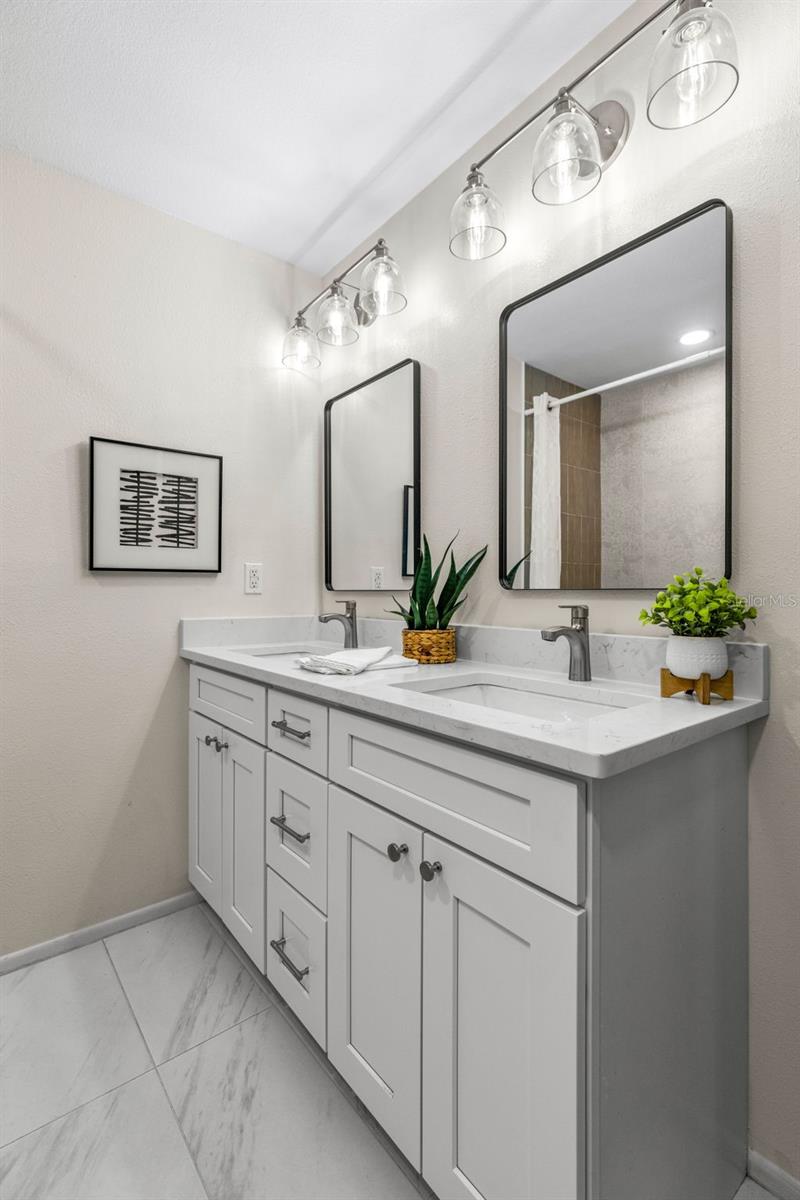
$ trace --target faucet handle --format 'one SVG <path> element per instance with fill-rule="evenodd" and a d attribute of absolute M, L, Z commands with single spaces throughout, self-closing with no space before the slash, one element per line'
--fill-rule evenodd
<path fill-rule="evenodd" d="M 345 613 L 347 617 L 351 617 L 355 615 L 356 609 L 356 601 L 352 600 L 337 600 L 336 602 L 345 605 Z"/>
<path fill-rule="evenodd" d="M 588 605 L 582 604 L 559 604 L 558 607 L 565 609 L 570 609 L 572 618 L 587 618 L 589 614 L 589 609 Z"/>

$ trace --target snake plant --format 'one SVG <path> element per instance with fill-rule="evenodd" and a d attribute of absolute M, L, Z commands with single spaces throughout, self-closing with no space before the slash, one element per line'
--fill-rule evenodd
<path fill-rule="evenodd" d="M 427 538 L 423 535 L 423 552 L 418 561 L 409 597 L 409 607 L 405 607 L 393 596 L 397 609 L 386 611 L 395 612 L 403 617 L 408 628 L 414 630 L 442 630 L 448 628 L 454 614 L 466 600 L 467 596 L 461 597 L 464 589 L 479 567 L 488 550 L 487 545 L 473 555 L 459 568 L 456 564 L 451 548 L 456 537 L 452 538 L 437 566 L 433 569 L 431 552 Z M 450 555 L 449 569 L 437 598 L 435 594 L 448 551 Z"/>

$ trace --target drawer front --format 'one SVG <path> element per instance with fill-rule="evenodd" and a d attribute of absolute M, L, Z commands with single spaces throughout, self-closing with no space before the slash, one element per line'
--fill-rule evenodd
<path fill-rule="evenodd" d="M 324 779 L 275 754 L 269 754 L 267 774 L 267 809 L 266 860 L 268 865 L 324 913 L 327 909 L 327 861 L 328 785 Z"/>
<path fill-rule="evenodd" d="M 268 745 L 271 750 L 321 775 L 327 775 L 328 753 L 328 714 L 326 706 L 277 690 L 270 689 L 268 701 Z"/>
<path fill-rule="evenodd" d="M 263 685 L 200 665 L 192 664 L 190 668 L 190 708 L 255 741 L 262 745 L 266 745 L 266 689 Z"/>
<path fill-rule="evenodd" d="M 326 919 L 306 900 L 272 870 L 267 869 L 266 923 L 267 927 L 267 977 L 322 1048 L 326 1049 Z"/>
<path fill-rule="evenodd" d="M 330 779 L 347 789 L 368 798 L 521 877 L 578 905 L 583 904 L 585 888 L 585 805 L 582 784 L 552 776 L 533 768 L 335 709 L 330 714 Z"/>

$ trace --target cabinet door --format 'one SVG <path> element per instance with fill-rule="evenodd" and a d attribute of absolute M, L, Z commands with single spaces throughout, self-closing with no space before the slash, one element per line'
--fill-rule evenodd
<path fill-rule="evenodd" d="M 328 884 L 328 1054 L 333 1064 L 417 1170 L 420 1160 L 421 881 L 418 872 L 422 842 L 422 831 L 386 812 L 332 786 L 329 791 L 328 833 L 329 843 Z M 394 862 L 387 850 L 390 845 L 406 848 Z"/>
<path fill-rule="evenodd" d="M 222 898 L 222 757 L 216 750 L 216 740 L 223 734 L 220 726 L 191 711 L 189 722 L 189 880 L 218 914 L 221 910 Z"/>
<path fill-rule="evenodd" d="M 426 833 L 424 840 L 424 859 L 442 868 L 423 888 L 423 1176 L 441 1200 L 579 1200 L 583 1195 L 584 1017 L 583 994 L 584 914 Z"/>
<path fill-rule="evenodd" d="M 265 968 L 265 750 L 241 736 L 223 728 L 220 758 L 223 762 L 222 791 L 222 848 L 223 876 L 221 918 L 262 973 Z"/>

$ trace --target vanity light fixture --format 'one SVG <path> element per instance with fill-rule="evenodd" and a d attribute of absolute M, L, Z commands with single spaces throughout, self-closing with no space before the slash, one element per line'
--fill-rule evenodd
<path fill-rule="evenodd" d="M 713 331 L 706 329 L 697 329 L 688 331 L 679 338 L 680 344 L 686 346 L 693 346 L 701 344 L 710 339 Z"/>
<path fill-rule="evenodd" d="M 308 326 L 302 314 L 298 314 L 285 336 L 283 344 L 282 361 L 285 366 L 300 370 L 319 367 L 321 362 L 320 352 L 316 334 Z"/>
<path fill-rule="evenodd" d="M 453 205 L 450 218 L 450 249 L 454 256 L 474 261 L 490 257 L 499 252 L 507 242 L 503 226 L 503 209 L 499 198 L 487 184 L 481 171 L 474 164 L 467 177 L 465 187 Z"/>
<path fill-rule="evenodd" d="M 647 116 L 651 124 L 660 129 L 676 129 L 688 127 L 705 119 L 717 111 L 730 99 L 739 82 L 737 46 L 731 24 L 725 15 L 712 7 L 711 0 L 679 0 L 673 19 L 662 35 L 652 59 L 648 85 Z"/>
<path fill-rule="evenodd" d="M 337 280 L 332 285 L 327 296 L 320 305 L 318 317 L 319 322 L 317 336 L 320 341 L 330 346 L 344 346 L 352 344 L 358 340 L 359 335 L 357 325 L 358 319 L 352 302 L 345 294 L 341 283 Z"/>
<path fill-rule="evenodd" d="M 319 341 L 335 347 L 353 344 L 359 337 L 359 327 L 371 326 L 379 316 L 389 315 L 402 311 L 407 303 L 399 267 L 389 252 L 385 239 L 381 238 L 299 310 L 284 339 L 282 361 L 285 366 L 301 369 L 319 367 L 321 362 Z M 320 302 L 317 333 L 309 327 L 304 315 Z M 346 277 L 366 262 L 359 289 L 346 281 Z M 345 293 L 344 288 L 352 288 L 356 294 L 353 300 Z"/>
<path fill-rule="evenodd" d="M 590 193 L 624 146 L 629 132 L 629 115 L 620 103 L 606 99 L 588 111 L 575 99 L 575 89 L 655 20 L 676 5 L 676 0 L 667 0 L 542 107 L 472 165 L 464 188 L 452 207 L 450 223 L 450 251 L 457 257 L 475 261 L 495 255 L 506 243 L 501 202 L 485 182 L 482 168 L 544 115 L 553 110 L 535 145 L 532 190 L 535 199 L 547 204 L 566 204 Z M 677 10 L 656 49 L 650 72 L 647 110 L 650 123 L 660 128 L 680 128 L 711 115 L 729 99 L 739 81 L 735 40 L 729 20 L 712 7 L 711 0 L 677 0 Z"/>
<path fill-rule="evenodd" d="M 380 316 L 393 315 L 403 310 L 407 305 L 407 300 L 404 294 L 402 278 L 397 264 L 390 254 L 385 242 L 381 238 L 375 248 L 374 257 L 367 262 L 361 275 L 359 298 L 361 308 L 367 315 Z"/>
<path fill-rule="evenodd" d="M 533 159 L 532 195 L 541 202 L 552 205 L 570 203 L 590 193 L 599 183 L 603 169 L 610 164 L 622 148 L 627 138 L 629 123 L 626 109 L 615 101 L 606 101 L 589 112 L 563 87 L 559 93 L 549 120 L 537 139 Z"/>

